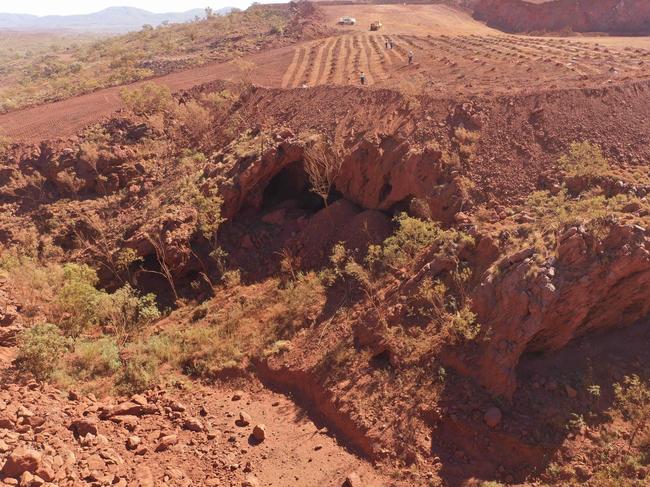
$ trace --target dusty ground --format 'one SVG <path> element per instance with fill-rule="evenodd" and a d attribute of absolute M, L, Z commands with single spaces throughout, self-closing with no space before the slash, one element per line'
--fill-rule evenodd
<path fill-rule="evenodd" d="M 326 6 L 320 7 L 324 10 L 328 24 L 336 27 L 339 18 L 343 16 L 351 16 L 357 19 L 356 26 L 340 26 L 344 30 L 367 32 L 371 22 L 378 20 L 382 22 L 383 26 L 380 32 L 389 34 L 439 35 L 484 34 L 497 33 L 498 31 L 475 21 L 469 13 L 446 5 L 346 5 Z"/>
<path fill-rule="evenodd" d="M 125 416 L 99 419 L 102 410 L 116 406 L 115 399 L 86 396 L 69 398 L 67 394 L 51 387 L 29 383 L 15 384 L 17 373 L 9 368 L 16 350 L 0 347 L 0 372 L 3 387 L 0 393 L 0 419 L 12 421 L 0 426 L 0 465 L 16 447 L 30 448 L 42 454 L 42 465 L 48 466 L 53 481 L 60 486 L 102 482 L 141 486 L 154 485 L 239 485 L 254 476 L 260 485 L 280 487 L 340 486 L 350 474 L 357 474 L 366 485 L 380 485 L 381 479 L 371 466 L 345 449 L 325 427 L 317 423 L 288 397 L 265 389 L 260 385 L 241 381 L 245 391 L 222 387 L 207 387 L 184 381 L 183 386 L 151 392 L 146 400 L 155 407 L 147 413 L 131 412 Z M 93 425 L 97 430 L 87 441 L 73 434 L 69 426 L 78 419 Z M 260 443 L 251 437 L 252 429 L 261 423 L 265 426 L 266 438 Z M 175 444 L 161 451 L 161 436 L 175 436 Z M 239 420 L 241 411 L 251 416 L 250 424 L 243 426 Z M 134 437 L 139 438 L 137 448 L 127 447 L 127 441 Z M 190 418 L 201 427 L 189 429 L 187 422 Z M 17 418 L 36 417 L 29 422 Z"/>
<path fill-rule="evenodd" d="M 331 26 L 341 15 L 354 15 L 360 21 L 356 27 L 341 29 L 350 33 L 257 54 L 245 58 L 256 66 L 250 77 L 255 84 L 267 87 L 295 87 L 328 84 L 358 84 L 359 73 L 364 70 L 369 86 L 399 87 L 412 95 L 423 91 L 444 97 L 509 94 L 516 92 L 536 92 L 577 87 L 597 87 L 650 77 L 650 38 L 571 37 L 565 38 L 506 36 L 472 19 L 467 13 L 450 7 L 437 5 L 383 5 L 379 6 L 323 6 Z M 118 87 L 62 101 L 0 116 L 0 132 L 12 138 L 32 141 L 72 135 L 89 123 L 110 114 L 121 107 Z M 154 80 L 176 91 L 219 79 L 240 79 L 241 73 L 238 63 L 221 63 L 171 74 Z M 366 24 L 373 18 L 380 18 L 385 26 L 377 33 L 368 33 Z M 415 62 L 411 67 L 407 63 L 407 51 L 413 51 Z M 389 38 L 396 46 L 388 51 L 384 45 Z"/>
<path fill-rule="evenodd" d="M 154 252 L 137 233 L 148 225 L 147 198 L 155 192 L 178 193 L 174 144 L 209 154 L 199 174 L 224 197 L 221 214 L 228 219 L 219 236 L 234 265 L 251 283 L 217 291 L 197 324 L 190 304 L 167 321 L 185 327 L 221 325 L 220 311 L 232 311 L 233 321 L 261 333 L 276 317 L 264 299 L 273 282 L 255 283 L 278 274 L 279 255 L 287 248 L 287 262 L 327 261 L 332 245 L 348 238 L 351 249 L 391 233 L 391 216 L 405 208 L 472 234 L 477 246 L 454 243 L 451 256 L 428 252 L 407 268 L 394 269 L 366 289 L 368 300 L 347 281 L 329 291 L 320 314 L 303 313 L 305 322 L 287 349 L 236 371 L 249 378 L 210 386 L 186 380 L 130 400 L 154 406 L 122 418 L 107 419 L 102 411 L 125 398 L 68 397 L 52 387 L 20 382 L 8 365 L 15 351 L 0 348 L 0 369 L 5 377 L 0 399 L 0 457 L 2 461 L 17 445 L 41 450 L 59 485 L 77 485 L 79 480 L 118 485 L 256 485 L 244 479 L 251 474 L 263 485 L 289 486 L 341 485 L 352 471 L 364 479 L 348 486 L 397 485 L 337 442 L 353 445 L 382 472 L 406 480 L 404 485 L 481 485 L 478 479 L 575 485 L 553 476 L 553 462 L 573 468 L 576 482 L 595 476 L 619 457 L 603 457 L 603 451 L 624 452 L 628 425 L 611 427 L 612 384 L 626 374 L 648 375 L 648 325 L 572 341 L 565 351 L 538 356 L 590 331 L 630 324 L 647 314 L 650 269 L 646 171 L 650 51 L 641 47 L 648 39 L 564 38 L 509 36 L 485 28 L 460 11 L 440 6 L 325 7 L 330 22 L 347 13 L 367 22 L 381 13 L 385 29 L 369 34 L 363 25 L 334 36 L 248 57 L 257 65 L 251 81 L 272 89 L 246 89 L 229 116 L 214 117 L 202 143 L 185 141 L 177 123 L 141 142 L 138 120 L 114 119 L 104 127 L 111 140 L 92 165 L 79 145 L 85 138 L 13 148 L 17 155 L 1 168 L 7 240 L 43 220 L 62 223 L 47 235 L 68 248 L 75 248 L 73 229 L 86 211 L 105 223 L 119 248 L 142 248 L 150 264 Z M 545 221 L 526 200 L 535 190 L 563 191 L 565 182 L 557 160 L 575 140 L 588 140 L 602 148 L 614 171 L 601 181 L 609 203 L 629 200 L 605 235 L 571 220 L 550 231 L 548 248 L 533 239 Z M 458 272 L 460 259 L 477 274 L 472 298 L 487 339 L 440 351 L 438 330 L 419 326 L 407 306 L 427 276 L 445 279 L 449 264 Z M 41 142 L 44 137 L 66 136 L 120 107 L 119 90 L 113 89 L 0 117 L 0 124 L 10 136 Z M 316 209 L 306 200 L 304 130 L 345 140 L 333 203 Z M 224 78 L 240 79 L 238 64 L 217 64 L 157 78 L 175 90 Z M 194 203 L 169 211 L 170 247 L 183 239 Z M 198 295 L 189 256 L 173 272 L 192 298 Z M 100 434 L 76 440 L 67 427 L 84 416 Z M 207 145 L 222 136 L 220 123 L 242 137 L 222 152 Z M 259 445 L 249 439 L 253 426 L 263 422 L 267 435 Z M 628 476 L 646 482 L 650 469 L 645 463 Z M 353 86 L 361 69 L 368 75 L 369 89 Z M 603 388 L 602 403 L 594 404 L 589 386 Z M 199 87 L 195 94 L 223 89 L 222 82 Z M 570 203 L 591 202 L 599 209 L 597 198 L 584 194 Z M 236 424 L 242 410 L 252 417 L 249 425 Z M 585 424 L 571 430 L 574 415 L 583 415 Z M 258 139 L 250 127 L 272 126 Z M 126 444 L 134 434 L 141 443 L 131 451 Z M 415 64 L 406 65 L 407 50 L 414 50 Z M 233 400 L 235 388 L 244 389 L 243 399 Z M 542 202 L 555 205 L 550 191 Z M 304 291 L 291 302 L 316 293 Z M 396 48 L 385 50 L 389 38 Z"/>

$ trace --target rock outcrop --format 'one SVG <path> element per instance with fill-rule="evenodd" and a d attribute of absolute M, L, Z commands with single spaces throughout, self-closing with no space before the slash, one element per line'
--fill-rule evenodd
<path fill-rule="evenodd" d="M 441 151 L 434 147 L 418 147 L 396 136 L 386 135 L 360 138 L 352 147 L 346 148 L 340 170 L 334 182 L 333 190 L 337 191 L 347 200 L 362 208 L 374 210 L 389 210 L 400 204 L 407 205 L 413 198 L 424 201 L 431 216 L 439 220 L 450 221 L 466 201 L 467 197 L 456 174 L 443 164 Z M 266 150 L 260 158 L 257 153 L 239 158 L 224 157 L 212 175 L 226 174 L 218 183 L 220 194 L 224 197 L 223 214 L 226 218 L 232 218 L 243 208 L 260 209 L 264 203 L 264 192 L 276 177 L 286 179 L 281 186 L 287 192 L 286 199 L 292 198 L 309 189 L 309 179 L 303 168 L 304 144 L 289 131 L 274 137 L 277 142 Z"/>
<path fill-rule="evenodd" d="M 10 296 L 4 280 L 0 277 L 0 347 L 12 347 L 16 345 L 19 334 L 23 328 L 19 313 L 18 305 Z"/>
<path fill-rule="evenodd" d="M 599 239 L 583 228 L 569 227 L 559 237 L 555 256 L 548 258 L 539 268 L 533 258 L 536 251 L 531 248 L 505 258 L 499 264 L 499 274 L 487 276 L 473 292 L 473 304 L 480 323 L 491 335 L 481 354 L 477 367 L 470 367 L 480 382 L 492 393 L 510 396 L 516 389 L 516 367 L 523 353 L 557 350 L 565 346 L 570 340 L 591 331 L 628 325 L 650 314 L 650 239 L 644 227 L 630 225 L 612 225 L 606 238 Z"/>
<path fill-rule="evenodd" d="M 524 0 L 479 0 L 474 11 L 475 18 L 485 21 L 491 26 L 510 32 L 553 31 L 597 32 L 641 34 L 650 32 L 650 4 L 645 0 L 592 0 L 587 2 L 578 0 L 556 0 L 544 3 L 531 3 Z"/>

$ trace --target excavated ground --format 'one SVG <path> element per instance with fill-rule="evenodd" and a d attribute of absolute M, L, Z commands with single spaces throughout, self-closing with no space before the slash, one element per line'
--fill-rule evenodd
<path fill-rule="evenodd" d="M 358 85 L 360 72 L 365 72 L 369 86 L 397 88 L 413 96 L 424 92 L 435 96 L 461 98 L 518 93 L 531 93 L 576 88 L 611 86 L 620 83 L 650 78 L 650 46 L 647 38 L 545 38 L 507 36 L 474 20 L 465 11 L 442 5 L 383 5 L 373 6 L 339 5 L 323 7 L 329 26 L 336 27 L 336 19 L 343 15 L 356 15 L 360 23 L 351 28 L 341 28 L 340 35 L 256 54 L 244 58 L 257 66 L 249 78 L 260 86 L 281 88 L 323 85 Z M 121 107 L 120 88 L 111 88 L 60 102 L 11 113 L 0 116 L 0 132 L 13 139 L 36 142 L 48 138 L 72 136 L 87 125 L 109 115 Z M 221 63 L 171 74 L 154 80 L 176 91 L 219 79 L 241 79 L 240 63 Z M 376 17 L 383 21 L 384 27 L 377 33 L 367 32 L 367 23 Z M 414 64 L 407 65 L 408 51 L 414 52 Z M 389 38 L 394 44 L 394 49 L 385 49 Z"/>
<path fill-rule="evenodd" d="M 419 342 L 416 325 L 402 335 L 390 334 L 408 321 L 402 300 L 420 286 L 423 276 L 440 277 L 448 263 L 436 255 L 424 255 L 417 269 L 399 269 L 371 299 L 354 301 L 342 316 L 335 312 L 342 299 L 330 290 L 324 311 L 293 338 L 290 350 L 247 366 L 266 387 L 292 394 L 355 451 L 373 460 L 381 472 L 398 473 L 410 485 L 472 485 L 482 478 L 526 485 L 555 462 L 576 470 L 578 479 L 589 479 L 603 447 L 625 451 L 627 426 L 608 424 L 606 411 L 613 403 L 610 385 L 629 373 L 648 377 L 648 336 L 647 327 L 650 234 L 645 226 L 648 184 L 650 90 L 647 39 L 617 40 L 614 48 L 591 39 L 561 39 L 509 36 L 491 31 L 459 10 L 441 6 L 338 6 L 324 7 L 331 22 L 341 15 L 355 15 L 364 22 L 347 33 L 252 57 L 259 66 L 253 77 L 266 87 L 247 90 L 231 114 L 235 133 L 263 126 L 269 139 L 238 140 L 210 156 L 201 171 L 221 192 L 226 223 L 220 232 L 233 263 L 239 263 L 250 286 L 240 293 L 217 290 L 209 305 L 216 310 L 237 301 L 242 307 L 264 291 L 263 280 L 278 273 L 278 252 L 295 243 L 306 269 L 324 264 L 333 243 L 348 239 L 351 246 L 379 242 L 395 228 L 390 216 L 419 202 L 426 207 L 423 213 L 474 236 L 478 246 L 460 257 L 476 270 L 472 293 L 482 324 L 494 331 L 489 339 L 412 363 L 403 343 Z M 154 392 L 145 399 L 158 411 L 135 423 L 146 445 L 143 462 L 126 451 L 127 433 L 119 426 L 99 419 L 99 432 L 116 445 L 110 452 L 95 438 L 75 446 L 75 456 L 50 451 L 47 464 L 60 464 L 65 478 L 91 478 L 93 467 L 105 465 L 112 483 L 132 480 L 146 463 L 155 479 L 190 479 L 200 485 L 242 482 L 247 460 L 264 485 L 340 485 L 351 470 L 365 478 L 359 485 L 392 484 L 364 462 L 341 449 L 285 397 L 267 391 L 256 380 L 242 383 L 249 393 L 246 406 L 255 421 L 265 421 L 270 437 L 260 445 L 246 445 L 249 432 L 232 426 L 241 408 L 233 406 L 230 389 L 196 387 L 188 391 Z M 109 215 L 116 242 L 141 251 L 147 196 L 174 177 L 174 171 L 138 157 L 130 119 L 107 122 L 114 152 L 90 169 L 77 145 L 83 138 L 12 146 L 12 158 L 0 167 L 1 199 L 0 238 L 17 242 L 23 229 L 49 219 L 81 221 L 80 212 Z M 552 255 L 538 255 L 539 248 L 512 249 L 507 242 L 527 233 L 536 222 L 522 202 L 537 189 L 560 190 L 558 159 L 575 140 L 600 145 L 615 175 L 605 182 L 612 195 L 642 200 L 621 212 L 621 221 L 608 221 L 605 236 L 579 225 L 558 229 Z M 86 397 L 68 404 L 60 392 L 10 380 L 3 400 L 12 424 L 3 441 L 12 446 L 61 439 L 69 446 L 73 439 L 66 424 L 85 413 L 94 421 L 101 407 Z M 0 117 L 0 123 L 11 136 L 29 141 L 70 134 L 119 106 L 117 92 L 111 90 Z M 307 207 L 300 171 L 305 157 L 302 136 L 311 131 L 342 142 L 342 169 L 336 181 L 336 199 L 327 206 Z M 232 65 L 220 65 L 160 78 L 174 88 L 191 88 L 197 82 L 237 76 Z M 47 398 L 33 413 L 38 418 L 52 407 L 54 421 L 46 422 L 44 439 L 17 406 L 38 403 Z M 188 216 L 178 211 L 168 223 L 179 232 L 169 237 L 172 248 Z M 365 33 L 363 25 L 378 15 L 387 27 L 378 33 Z M 576 432 L 566 428 L 574 411 L 589 420 Z M 171 452 L 154 452 L 163 437 L 177 435 Z M 222 89 L 224 83 L 214 82 L 192 88 L 193 95 Z M 190 433 L 183 426 L 203 415 L 205 431 Z M 490 426 L 483 415 L 497 405 L 504 414 Z M 184 322 L 189 311 L 181 309 L 160 326 Z M 597 405 L 586 391 L 595 383 L 605 391 Z M 354 86 L 357 71 L 366 71 L 371 88 Z M 643 486 L 650 469 L 643 465 L 634 473 Z M 189 258 L 175 269 L 179 277 L 190 274 Z M 62 224 L 54 238 L 66 243 L 70 236 Z M 415 52 L 415 65 L 404 62 L 408 49 Z M 266 309 L 249 317 L 264 324 Z M 174 411 L 173 401 L 186 402 L 185 411 Z M 624 331 L 610 329 L 642 320 Z M 390 322 L 390 330 L 381 329 L 381 316 Z M 11 351 L 0 349 L 0 358 L 11 359 Z M 393 50 L 384 49 L 388 37 L 396 43 Z M 605 329 L 607 335 L 584 334 Z M 82 189 L 69 188 L 70 178 Z"/>

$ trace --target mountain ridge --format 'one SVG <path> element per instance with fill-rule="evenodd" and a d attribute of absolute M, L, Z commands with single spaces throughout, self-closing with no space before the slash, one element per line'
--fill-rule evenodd
<path fill-rule="evenodd" d="M 188 22 L 197 16 L 202 17 L 206 14 L 204 9 L 193 9 L 182 12 L 154 13 L 139 8 L 122 6 L 113 6 L 91 14 L 67 15 L 56 15 L 40 16 L 25 14 L 0 13 L 0 30 L 75 30 L 121 32 L 138 29 L 147 24 L 157 26 L 165 22 L 176 23 Z M 214 10 L 214 14 L 223 15 L 229 13 L 233 7 L 226 7 Z"/>

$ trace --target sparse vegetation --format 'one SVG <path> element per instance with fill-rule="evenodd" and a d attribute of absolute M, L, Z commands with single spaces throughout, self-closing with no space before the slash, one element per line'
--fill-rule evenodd
<path fill-rule="evenodd" d="M 191 66 L 198 66 L 213 61 L 226 61 L 250 52 L 259 46 L 276 42 L 291 42 L 291 38 L 285 35 L 290 21 L 290 12 L 281 9 L 254 6 L 244 11 L 235 11 L 227 16 L 211 16 L 197 22 L 144 28 L 140 31 L 118 36 L 102 38 L 96 36 L 50 35 L 51 41 L 45 45 L 19 40 L 15 43 L 1 42 L 0 55 L 5 77 L 9 82 L 0 87 L 0 112 L 49 101 L 59 100 L 105 87 L 122 85 Z M 214 49 L 214 43 L 219 43 L 219 49 Z"/>
<path fill-rule="evenodd" d="M 472 244 L 473 240 L 470 236 L 452 229 L 443 231 L 437 222 L 421 220 L 402 213 L 394 219 L 398 227 L 393 235 L 384 241 L 382 253 L 382 261 L 384 265 L 393 268 L 398 268 L 411 265 L 416 257 L 425 249 L 435 245 L 435 250 L 444 254 L 453 253 L 455 248 L 462 244 Z M 377 257 L 373 255 L 371 259 L 375 260 Z"/>
<path fill-rule="evenodd" d="M 138 88 L 132 89 L 125 88 L 120 91 L 120 95 L 125 106 L 133 113 L 140 116 L 151 116 L 159 113 L 163 113 L 170 110 L 172 105 L 172 97 L 170 89 L 168 87 L 149 82 Z"/>
<path fill-rule="evenodd" d="M 109 377 L 116 373 L 121 367 L 121 361 L 119 355 L 119 348 L 115 340 L 111 337 L 104 337 L 100 338 L 81 339 L 75 344 L 73 354 L 68 361 L 70 365 L 64 368 L 78 381 L 85 381 L 105 377 Z"/>
<path fill-rule="evenodd" d="M 142 295 L 128 284 L 110 294 L 103 293 L 98 306 L 99 321 L 105 323 L 106 328 L 117 338 L 120 343 L 125 343 L 146 325 L 158 319 L 160 315 L 156 302 L 156 296 L 152 293 Z"/>
<path fill-rule="evenodd" d="M 82 402 L 90 420 L 110 412 L 87 393 L 128 395 L 154 389 L 132 403 L 147 402 L 165 413 L 139 417 L 137 431 L 148 450 L 166 432 L 165 421 L 184 429 L 187 420 L 204 423 L 203 432 L 180 431 L 181 450 L 213 437 L 216 416 L 213 401 L 187 403 L 182 415 L 167 399 L 181 394 L 185 386 L 203 390 L 228 380 L 228 388 L 257 375 L 303 390 L 328 415 L 344 414 L 343 430 L 368 435 L 357 439 L 390 462 L 380 463 L 405 485 L 440 484 L 464 469 L 477 476 L 469 482 L 490 487 L 502 484 L 482 481 L 479 473 L 510 483 L 517 481 L 558 485 L 635 485 L 648 479 L 648 388 L 641 346 L 631 366 L 584 372 L 572 354 L 570 371 L 558 371 L 563 353 L 538 357 L 537 352 L 561 345 L 572 336 L 583 333 L 576 350 L 610 357 L 591 344 L 587 331 L 605 327 L 604 320 L 631 320 L 645 308 L 648 168 L 630 157 L 630 162 L 609 163 L 595 144 L 575 143 L 559 161 L 559 170 L 535 159 L 541 151 L 555 150 L 575 131 L 545 144 L 544 118 L 550 112 L 522 110 L 530 125 L 520 131 L 536 143 L 516 141 L 494 130 L 492 117 L 504 114 L 485 110 L 483 98 L 454 106 L 441 96 L 432 101 L 418 88 L 428 60 L 400 70 L 414 75 L 402 88 L 406 96 L 374 89 L 332 89 L 346 100 L 379 98 L 378 107 L 366 106 L 360 114 L 383 119 L 376 131 L 372 120 L 360 120 L 353 106 L 335 107 L 327 113 L 316 102 L 308 115 L 286 109 L 309 90 L 287 89 L 286 92 L 248 86 L 253 67 L 236 54 L 256 49 L 260 38 L 224 38 L 221 31 L 205 32 L 199 22 L 185 41 L 207 43 L 192 53 L 177 45 L 153 48 L 160 57 L 142 59 L 142 52 L 119 49 L 110 57 L 116 80 L 144 75 L 140 69 L 163 72 L 180 58 L 210 56 L 205 50 L 235 58 L 244 83 L 209 84 L 173 98 L 168 88 L 147 82 L 121 91 L 126 110 L 75 139 L 40 146 L 11 146 L 9 163 L 0 167 L 0 320 L 23 326 L 16 364 L 27 380 L 52 381 L 59 389 L 73 389 L 68 398 L 46 385 L 31 382 L 16 397 L 37 397 L 41 386 L 51 397 Z M 330 81 L 352 74 L 338 70 L 347 49 L 357 49 L 356 70 L 382 49 L 377 37 L 360 42 L 358 34 L 305 44 L 276 62 L 293 60 L 283 84 Z M 480 41 L 474 36 L 423 39 L 416 36 L 398 36 L 399 48 L 383 54 L 383 69 L 368 65 L 368 79 L 390 79 L 390 57 L 394 64 L 410 46 L 438 45 L 440 66 L 451 61 L 442 57 Z M 188 27 L 146 27 L 134 37 L 138 42 L 178 42 L 172 34 Z M 471 441 L 472 430 L 490 438 L 491 456 L 485 463 L 480 449 L 457 448 Z M 533 49 L 514 49 L 505 35 L 491 40 L 516 64 Z M 46 67 L 58 76 L 84 76 L 87 63 L 59 67 L 56 62 Z M 240 468 L 221 471 L 218 481 L 240 481 Z M 631 289 L 634 299 L 619 312 L 609 310 Z M 264 35 L 290 36 L 281 21 L 272 25 Z M 592 306 L 592 295 L 614 281 L 611 293 Z M 603 282 L 589 288 L 582 270 L 602 276 Z M 484 469 L 498 454 L 515 457 L 499 463 L 507 467 Z M 269 448 L 288 424 L 276 425 L 266 441 Z M 331 61 L 331 70 L 309 64 L 313 56 Z M 520 119 L 520 109 L 504 110 L 511 119 L 501 129 Z M 104 439 L 78 437 L 79 449 Z M 451 444 L 439 441 L 439 434 L 461 435 Z M 483 66 L 476 52 L 461 62 Z M 208 10 L 210 30 L 223 26 Z M 590 304 L 584 315 L 565 306 Z M 102 424 L 102 435 L 123 429 Z M 120 448 L 121 457 L 145 451 Z M 431 91 L 444 83 L 434 78 L 427 83 Z M 574 281 L 584 288 L 581 295 L 572 295 Z M 500 452 L 501 441 L 516 447 Z M 174 458 L 174 448 L 157 458 Z M 129 431 L 131 418 L 118 418 Z"/>
<path fill-rule="evenodd" d="M 614 384 L 614 391 L 616 399 L 615 410 L 621 414 L 631 422 L 632 430 L 629 439 L 629 444 L 632 445 L 639 434 L 643 432 L 650 425 L 650 386 L 637 375 L 625 376 L 621 382 Z"/>
<path fill-rule="evenodd" d="M 56 326 L 51 324 L 40 324 L 32 327 L 25 331 L 20 339 L 19 350 L 16 362 L 18 369 L 32 374 L 37 380 L 47 380 L 52 376 L 59 366 L 67 347 L 68 343 Z"/>
<path fill-rule="evenodd" d="M 55 290 L 55 298 L 53 312 L 54 321 L 59 325 L 66 335 L 76 337 L 92 326 L 99 324 L 99 306 L 103 293 L 96 289 L 98 279 L 96 271 L 85 265 L 74 264 L 70 263 L 63 266 L 60 288 Z"/>
<path fill-rule="evenodd" d="M 462 126 L 458 126 L 454 131 L 454 136 L 458 144 L 460 153 L 467 158 L 470 158 L 474 156 L 477 150 L 477 146 L 480 139 L 480 131 L 471 131 Z"/>
<path fill-rule="evenodd" d="M 599 146 L 585 141 L 583 142 L 576 142 L 572 143 L 567 154 L 561 157 L 559 161 L 560 166 L 565 172 L 568 177 L 592 177 L 601 176 L 605 174 L 610 167 Z"/>

